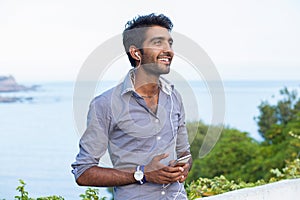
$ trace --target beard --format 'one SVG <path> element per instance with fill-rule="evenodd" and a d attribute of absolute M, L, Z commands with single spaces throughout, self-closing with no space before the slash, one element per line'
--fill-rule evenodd
<path fill-rule="evenodd" d="M 157 75 L 168 74 L 170 71 L 170 65 L 167 65 L 159 63 L 142 63 L 141 66 L 144 70 L 145 71 L 149 73 Z"/>

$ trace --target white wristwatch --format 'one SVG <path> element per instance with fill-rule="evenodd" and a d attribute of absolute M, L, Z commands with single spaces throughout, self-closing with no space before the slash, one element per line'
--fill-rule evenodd
<path fill-rule="evenodd" d="M 143 166 L 137 166 L 135 173 L 134 171 L 134 176 L 135 180 L 139 182 L 140 184 L 144 184 L 144 171 L 143 173 L 144 169 L 143 171 Z"/>

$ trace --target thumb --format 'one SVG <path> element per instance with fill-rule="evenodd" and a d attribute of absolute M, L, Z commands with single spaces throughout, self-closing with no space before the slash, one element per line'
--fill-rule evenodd
<path fill-rule="evenodd" d="M 170 155 L 166 153 L 164 153 L 159 155 L 158 155 L 153 158 L 158 161 L 159 161 L 168 157 Z"/>

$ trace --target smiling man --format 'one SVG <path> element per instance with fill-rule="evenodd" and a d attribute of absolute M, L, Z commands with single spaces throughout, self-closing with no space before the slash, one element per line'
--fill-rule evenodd
<path fill-rule="evenodd" d="M 130 62 L 133 67 L 128 73 L 122 83 L 93 99 L 90 105 L 87 127 L 85 132 L 80 140 L 80 150 L 72 166 L 77 184 L 87 186 L 114 187 L 114 200 L 125 199 L 187 199 L 186 193 L 183 184 L 191 167 L 192 159 L 182 164 L 174 164 L 176 159 L 190 154 L 190 147 L 185 122 L 185 115 L 181 96 L 170 82 L 160 76 L 170 72 L 170 67 L 174 54 L 172 47 L 173 40 L 170 34 L 173 25 L 169 18 L 163 15 L 149 14 L 151 15 L 140 16 L 128 22 L 123 34 L 123 43 Z M 104 154 L 108 150 L 114 168 L 105 168 L 98 165 L 100 159 Z"/>

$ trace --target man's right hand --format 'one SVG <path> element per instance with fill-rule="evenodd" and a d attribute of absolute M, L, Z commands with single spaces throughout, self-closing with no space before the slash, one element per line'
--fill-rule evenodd
<path fill-rule="evenodd" d="M 160 161 L 166 158 L 170 155 L 166 154 L 162 154 L 154 157 L 149 164 L 145 166 L 145 175 L 147 182 L 150 182 L 160 184 L 166 184 L 175 182 L 182 179 L 184 176 L 184 171 L 183 167 L 177 166 L 167 166 L 161 163 Z"/>

